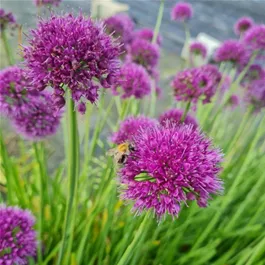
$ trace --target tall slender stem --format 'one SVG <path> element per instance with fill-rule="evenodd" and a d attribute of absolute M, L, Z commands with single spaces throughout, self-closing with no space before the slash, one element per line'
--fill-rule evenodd
<path fill-rule="evenodd" d="M 164 4 L 165 0 L 161 0 L 160 3 L 160 5 L 157 18 L 155 28 L 153 37 L 152 42 L 152 43 L 156 43 L 159 32 L 163 17 L 164 9 Z"/>
<path fill-rule="evenodd" d="M 182 124 L 184 122 L 186 118 L 191 105 L 191 99 L 186 105 L 186 107 L 184 113 L 182 115 L 181 120 Z"/>
<path fill-rule="evenodd" d="M 65 217 L 63 235 L 62 243 L 59 255 L 57 262 L 58 265 L 61 265 L 63 257 L 67 258 L 66 247 L 67 244 L 71 244 L 70 240 L 71 231 L 71 227 L 73 230 L 73 222 L 74 218 L 73 213 L 75 212 L 73 208 L 75 204 L 77 185 L 78 177 L 79 171 L 78 173 L 79 160 L 78 133 L 77 120 L 76 113 L 74 107 L 74 103 L 71 97 L 71 92 L 69 88 L 67 88 L 67 123 L 68 145 L 67 165 L 68 167 L 68 198 Z"/>
<path fill-rule="evenodd" d="M 1 36 L 3 41 L 4 48 L 6 52 L 9 64 L 12 65 L 14 65 L 15 61 L 11 50 L 10 47 L 8 39 L 6 34 L 6 30 L 4 28 L 1 32 Z"/>

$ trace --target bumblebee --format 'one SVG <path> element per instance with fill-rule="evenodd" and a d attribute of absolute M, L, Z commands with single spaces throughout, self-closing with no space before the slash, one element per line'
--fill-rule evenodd
<path fill-rule="evenodd" d="M 121 165 L 125 164 L 126 161 L 131 152 L 135 150 L 132 144 L 125 142 L 120 144 L 116 147 L 111 149 L 107 152 L 107 155 L 112 156 L 113 156 L 114 160 L 116 164 Z"/>

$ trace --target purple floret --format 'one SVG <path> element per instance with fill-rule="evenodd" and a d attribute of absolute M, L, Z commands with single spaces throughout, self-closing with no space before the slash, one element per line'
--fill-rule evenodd
<path fill-rule="evenodd" d="M 190 51 L 192 54 L 199 55 L 203 58 L 205 58 L 207 55 L 207 49 L 205 45 L 199 42 L 193 42 L 190 46 Z"/>
<path fill-rule="evenodd" d="M 143 28 L 139 30 L 138 30 L 134 33 L 134 37 L 135 39 L 137 38 L 144 39 L 150 42 L 152 42 L 154 34 L 154 33 L 153 29 L 149 28 Z M 157 43 L 160 47 L 162 43 L 162 38 L 160 34 L 158 34 L 157 39 Z"/>
<path fill-rule="evenodd" d="M 61 1 L 62 0 L 34 0 L 35 5 L 40 7 L 41 6 L 58 6 Z"/>
<path fill-rule="evenodd" d="M 113 88 L 115 92 L 115 93 L 119 94 L 119 89 L 122 89 L 121 93 L 123 98 L 127 98 L 133 96 L 136 98 L 140 99 L 150 94 L 151 92 L 151 80 L 148 74 L 143 66 L 135 64 L 136 63 L 127 63 L 122 66 L 122 67 L 118 76 L 118 84 Z"/>
<path fill-rule="evenodd" d="M 35 219 L 31 213 L 27 210 L 23 210 L 17 207 L 8 207 L 4 205 L 0 205 L 0 265 L 11 265 L 15 264 L 20 265 L 24 265 L 28 264 L 28 257 L 34 257 L 36 253 L 37 243 L 36 234 L 33 228 L 35 224 Z"/>
<path fill-rule="evenodd" d="M 6 13 L 4 9 L 0 8 L 0 31 L 4 30 L 8 25 L 15 26 L 16 26 L 16 21 L 12 13 L 11 12 L 7 13 Z"/>
<path fill-rule="evenodd" d="M 144 116 L 132 117 L 132 116 L 127 118 L 123 121 L 120 124 L 119 130 L 112 135 L 111 140 L 112 142 L 116 144 L 120 144 L 124 142 L 128 142 L 132 141 L 134 137 L 138 134 L 141 128 L 145 128 L 146 129 L 153 126 L 157 124 L 157 121 Z"/>
<path fill-rule="evenodd" d="M 104 31 L 103 25 L 94 23 L 90 18 L 86 18 L 82 15 L 75 17 L 70 14 L 62 16 L 53 16 L 47 20 L 41 20 L 38 25 L 37 29 L 31 31 L 31 35 L 29 41 L 29 46 L 24 48 L 24 53 L 25 63 L 29 70 L 29 75 L 35 88 L 39 90 L 43 90 L 48 86 L 52 87 L 55 95 L 64 96 L 67 87 L 71 90 L 73 99 L 77 105 L 80 101 L 87 100 L 94 104 L 98 97 L 99 82 L 105 88 L 110 87 L 116 83 L 116 74 L 119 68 L 119 45 L 109 36 Z M 57 108 L 62 107 L 59 104 Z"/>
<path fill-rule="evenodd" d="M 183 2 L 179 2 L 172 8 L 171 13 L 171 19 L 175 21 L 182 21 L 182 22 L 187 20 L 191 18 L 193 14 L 193 10 L 191 4 Z"/>
<path fill-rule="evenodd" d="M 254 22 L 252 18 L 248 17 L 243 17 L 239 19 L 238 20 L 235 24 L 234 27 L 234 31 L 236 35 L 240 35 L 245 33 L 248 30 L 254 25 Z"/>
<path fill-rule="evenodd" d="M 123 168 L 120 169 L 119 173 L 121 185 L 121 198 L 125 200 L 130 200 L 134 201 L 134 205 L 133 209 L 138 215 L 145 210 L 152 209 L 159 219 L 164 215 L 168 214 L 174 217 L 178 215 L 182 204 L 187 204 L 187 200 L 196 200 L 200 207 L 206 207 L 212 194 L 219 194 L 222 190 L 222 181 L 217 177 L 221 170 L 220 163 L 222 160 L 222 153 L 217 149 L 213 147 L 211 141 L 198 130 L 194 130 L 191 126 L 186 125 L 176 126 L 155 126 L 143 129 L 134 137 L 133 142 L 134 149 L 129 156 Z"/>
<path fill-rule="evenodd" d="M 261 25 L 256 25 L 252 27 L 245 33 L 243 41 L 252 51 L 265 51 L 265 25 L 263 24 Z"/>

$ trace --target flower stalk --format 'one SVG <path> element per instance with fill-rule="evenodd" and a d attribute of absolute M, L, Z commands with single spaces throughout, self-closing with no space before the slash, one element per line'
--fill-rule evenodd
<path fill-rule="evenodd" d="M 14 65 L 15 63 L 14 57 L 10 48 L 10 46 L 7 36 L 6 31 L 4 28 L 1 32 L 1 36 L 2 38 L 3 44 L 8 60 L 8 61 L 10 65 Z"/>

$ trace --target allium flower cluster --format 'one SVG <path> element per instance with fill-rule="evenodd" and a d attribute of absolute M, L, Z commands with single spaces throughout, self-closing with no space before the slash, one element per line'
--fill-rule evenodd
<path fill-rule="evenodd" d="M 134 62 L 141 65 L 146 68 L 149 73 L 153 71 L 158 65 L 160 54 L 159 47 L 157 44 L 153 44 L 148 41 L 144 39 L 135 39 L 130 46 L 130 48 L 127 60 L 130 61 Z"/>
<path fill-rule="evenodd" d="M 0 8 L 0 31 L 4 30 L 8 25 L 14 26 L 16 25 L 16 21 L 12 13 L 7 13 L 3 10 L 5 9 Z"/>
<path fill-rule="evenodd" d="M 169 126 L 173 124 L 174 126 L 181 123 L 181 119 L 183 115 L 184 111 L 180 109 L 170 109 L 162 114 L 159 118 L 159 123 L 163 126 Z M 193 126 L 193 128 L 197 128 L 198 126 L 198 124 L 195 118 L 188 114 L 183 122 L 184 124 Z"/>
<path fill-rule="evenodd" d="M 119 130 L 112 135 L 111 140 L 113 143 L 118 144 L 128 141 L 132 141 L 135 136 L 140 132 L 141 128 L 147 129 L 148 128 L 153 126 L 157 124 L 157 121 L 146 117 L 145 116 L 131 117 L 133 116 L 126 118 L 125 120 L 121 122 Z"/>
<path fill-rule="evenodd" d="M 248 82 L 254 81 L 255 80 L 264 79 L 265 77 L 265 70 L 259 65 L 258 65 L 254 64 L 256 65 L 251 65 L 244 78 L 243 83 Z"/>
<path fill-rule="evenodd" d="M 175 21 L 180 21 L 182 22 L 187 20 L 191 18 L 193 14 L 193 10 L 191 5 L 188 3 L 183 2 L 179 2 L 172 8 L 171 13 L 171 19 Z"/>
<path fill-rule="evenodd" d="M 178 216 L 182 203 L 186 204 L 188 200 L 196 200 L 200 207 L 206 207 L 212 194 L 216 194 L 222 191 L 222 181 L 217 177 L 221 169 L 219 164 L 222 160 L 222 156 L 221 152 L 213 147 L 211 141 L 204 136 L 199 130 L 194 130 L 192 126 L 184 125 L 180 126 L 156 126 L 143 130 L 134 137 L 133 144 L 135 149 L 128 158 L 124 166 L 119 172 L 122 193 L 121 195 L 122 199 L 134 201 L 134 205 L 133 210 L 138 214 L 145 210 L 152 209 L 156 215 L 160 218 L 167 213 L 173 216 Z"/>
<path fill-rule="evenodd" d="M 134 27 L 135 26 L 134 23 L 128 15 L 124 14 L 118 14 L 108 18 L 104 21 L 106 26 L 107 32 L 110 34 L 114 34 L 112 35 L 116 38 L 120 38 L 120 42 L 126 44 L 127 44 L 131 41 L 133 33 Z"/>
<path fill-rule="evenodd" d="M 32 88 L 28 79 L 26 78 L 24 70 L 16 66 L 12 66 L 0 71 L 0 113 L 7 115 L 11 117 L 21 115 L 22 113 L 26 113 L 30 111 L 37 103 L 39 92 L 33 91 L 30 89 Z"/>
<path fill-rule="evenodd" d="M 115 77 L 119 67 L 118 54 L 119 56 L 119 47 L 110 36 L 107 35 L 104 31 L 103 25 L 94 23 L 90 18 L 86 18 L 80 14 L 77 18 L 69 14 L 62 16 L 53 16 L 48 20 L 44 20 L 40 21 L 37 30 L 32 30 L 29 42 L 29 46 L 24 48 L 24 55 L 26 64 L 29 70 L 29 76 L 32 80 L 33 84 L 38 90 L 44 90 L 48 85 L 54 89 L 54 93 L 57 97 L 57 108 L 61 108 L 64 102 L 63 97 L 66 89 L 70 88 L 73 100 L 77 103 L 83 100 L 87 100 L 93 103 L 98 99 L 98 82 L 105 87 L 111 87 L 116 81 Z"/>
<path fill-rule="evenodd" d="M 233 94 L 233 96 L 232 94 L 228 100 L 228 105 L 233 109 L 237 107 L 239 105 L 240 101 L 239 97 L 237 95 Z"/>
<path fill-rule="evenodd" d="M 120 73 L 118 77 L 118 84 L 113 88 L 115 92 L 115 93 L 119 93 L 118 90 L 122 88 L 122 98 L 127 98 L 133 96 L 136 98 L 140 99 L 150 94 L 151 92 L 151 80 L 148 74 L 143 66 L 133 63 L 125 63 L 122 67 L 120 71 Z"/>
<path fill-rule="evenodd" d="M 154 31 L 150 28 L 143 28 L 139 30 L 137 30 L 134 34 L 134 38 L 138 38 L 148 40 L 150 42 L 152 42 L 154 34 Z M 162 42 L 162 38 L 160 34 L 159 34 L 156 41 L 159 46 L 161 46 Z"/>
<path fill-rule="evenodd" d="M 61 1 L 62 0 L 34 0 L 35 5 L 40 7 L 41 6 L 45 6 L 43 5 L 48 6 L 58 6 Z"/>
<path fill-rule="evenodd" d="M 240 35 L 243 34 L 254 25 L 254 22 L 252 18 L 248 17 L 244 17 L 240 18 L 235 24 L 234 27 L 234 31 L 236 35 Z"/>
<path fill-rule="evenodd" d="M 243 65 L 247 63 L 249 58 L 248 53 L 243 43 L 239 41 L 235 40 L 227 40 L 216 50 L 215 55 L 215 61 L 218 62 L 222 62 L 227 61 L 237 65 Z"/>
<path fill-rule="evenodd" d="M 249 84 L 248 89 L 247 87 L 246 101 L 253 106 L 254 110 L 257 112 L 261 110 L 261 109 L 265 107 L 265 78 L 262 79 L 256 80 L 255 80 Z"/>
<path fill-rule="evenodd" d="M 261 51 L 265 51 L 265 25 L 263 24 L 261 25 L 256 25 L 252 27 L 245 33 L 243 41 L 247 45 L 254 51 L 255 50 Z"/>
<path fill-rule="evenodd" d="M 190 101 L 196 103 L 199 99 L 203 101 L 204 104 L 210 102 L 216 91 L 217 87 L 217 75 L 218 71 L 212 71 L 213 69 L 217 69 L 213 66 L 206 66 L 202 67 L 187 69 L 178 73 L 173 80 L 171 84 L 173 88 L 176 100 L 183 101 Z"/>
<path fill-rule="evenodd" d="M 24 265 L 28 264 L 27 258 L 32 257 L 36 254 L 37 243 L 35 230 L 34 232 L 33 227 L 35 223 L 35 219 L 29 211 L 23 210 L 17 207 L 8 207 L 4 205 L 0 205 L 0 264 L 5 265 L 11 265 L 15 264 L 20 265 Z"/>
<path fill-rule="evenodd" d="M 205 45 L 200 42 L 193 42 L 190 46 L 190 53 L 192 54 L 199 55 L 203 58 L 205 58 L 207 55 L 207 49 Z"/>
<path fill-rule="evenodd" d="M 45 137 L 50 136 L 56 133 L 58 129 L 60 124 L 60 120 L 62 116 L 62 110 L 55 111 L 52 103 L 53 99 L 51 94 L 45 91 L 44 90 L 39 96 L 35 106 L 27 112 L 22 113 L 18 116 L 13 118 L 13 125 L 18 133 L 27 139 L 32 140 L 39 140 Z"/>

